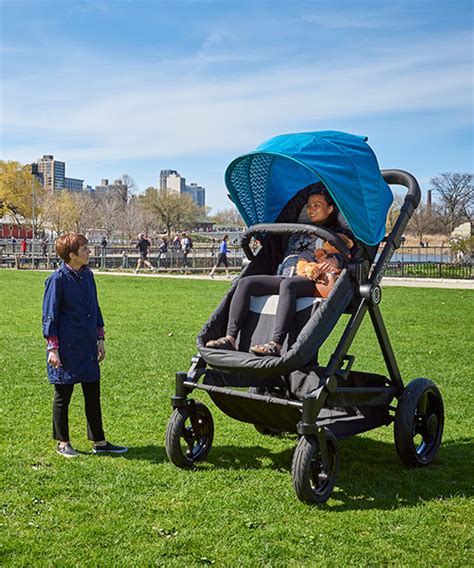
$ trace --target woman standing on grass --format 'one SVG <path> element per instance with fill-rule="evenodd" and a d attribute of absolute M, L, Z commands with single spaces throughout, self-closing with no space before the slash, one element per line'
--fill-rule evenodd
<path fill-rule="evenodd" d="M 53 439 L 58 440 L 57 453 L 68 458 L 79 456 L 70 443 L 68 415 L 69 404 L 75 384 L 81 384 L 84 397 L 87 422 L 88 438 L 93 441 L 92 454 L 127 452 L 127 447 L 113 445 L 106 441 L 102 425 L 102 418 L 100 400 L 100 374 L 99 363 L 105 358 L 104 335 L 104 324 L 98 301 L 96 287 L 92 271 L 87 267 L 90 252 L 87 239 L 81 234 L 71 233 L 59 237 L 56 242 L 56 254 L 64 260 L 64 264 L 46 280 L 43 304 L 43 334 L 47 341 L 47 366 L 49 382 L 54 385 L 53 416 Z"/>

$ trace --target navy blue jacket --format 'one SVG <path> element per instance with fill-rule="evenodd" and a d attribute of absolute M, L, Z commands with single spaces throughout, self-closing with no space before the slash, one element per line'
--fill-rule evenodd
<path fill-rule="evenodd" d="M 59 269 L 48 278 L 45 283 L 45 292 L 43 302 L 43 333 L 44 337 L 55 336 L 59 337 L 59 354 L 62 365 L 58 370 L 47 364 L 49 382 L 53 384 L 70 384 L 99 381 L 100 371 L 97 359 L 97 327 L 103 327 L 104 323 L 98 302 L 96 287 L 92 271 L 87 266 L 77 273 L 63 264 Z"/>

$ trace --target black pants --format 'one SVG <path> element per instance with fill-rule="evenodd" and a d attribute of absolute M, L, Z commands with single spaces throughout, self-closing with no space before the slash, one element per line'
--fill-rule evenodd
<path fill-rule="evenodd" d="M 233 337 L 237 337 L 238 332 L 241 328 L 249 312 L 251 296 L 261 296 L 275 294 L 279 294 L 279 299 L 274 333 L 272 339 L 282 345 L 296 314 L 296 301 L 298 297 L 313 296 L 315 285 L 310 279 L 303 277 L 284 278 L 279 276 L 257 275 L 242 278 L 239 282 L 231 302 L 228 321 L 227 334 Z"/>
<path fill-rule="evenodd" d="M 81 383 L 84 397 L 88 439 L 94 441 L 100 441 L 105 440 L 105 436 L 102 425 L 102 417 L 100 401 L 100 381 L 88 383 Z M 74 384 L 54 384 L 55 390 L 53 404 L 53 439 L 61 441 L 69 441 L 69 424 L 68 415 L 69 405 L 74 388 Z"/>

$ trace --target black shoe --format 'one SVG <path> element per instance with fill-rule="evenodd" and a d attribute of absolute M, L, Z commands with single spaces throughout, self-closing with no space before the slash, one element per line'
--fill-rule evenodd
<path fill-rule="evenodd" d="M 116 445 L 106 442 L 106 445 L 100 446 L 94 444 L 92 449 L 92 453 L 95 454 L 109 453 L 118 454 L 126 453 L 128 451 L 128 447 Z"/>

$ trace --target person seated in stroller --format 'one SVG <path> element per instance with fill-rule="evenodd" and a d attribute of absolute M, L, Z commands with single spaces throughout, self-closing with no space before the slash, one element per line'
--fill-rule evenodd
<path fill-rule="evenodd" d="M 332 289 L 344 265 L 343 256 L 326 241 L 322 247 L 316 248 L 316 239 L 306 236 L 295 235 L 288 243 L 287 254 L 278 271 L 279 275 L 255 275 L 242 278 L 238 283 L 230 305 L 226 335 L 218 339 L 208 341 L 205 346 L 216 349 L 235 350 L 236 338 L 249 313 L 251 296 L 279 294 L 279 298 L 275 327 L 272 339 L 267 343 L 252 346 L 250 350 L 257 355 L 268 356 L 280 356 L 285 337 L 288 333 L 296 313 L 296 298 L 311 296 L 326 298 Z M 306 210 L 311 223 L 334 231 L 344 240 L 350 251 L 354 246 L 351 233 L 340 226 L 338 220 L 338 210 L 334 201 L 326 189 L 316 188 L 309 195 Z"/>

